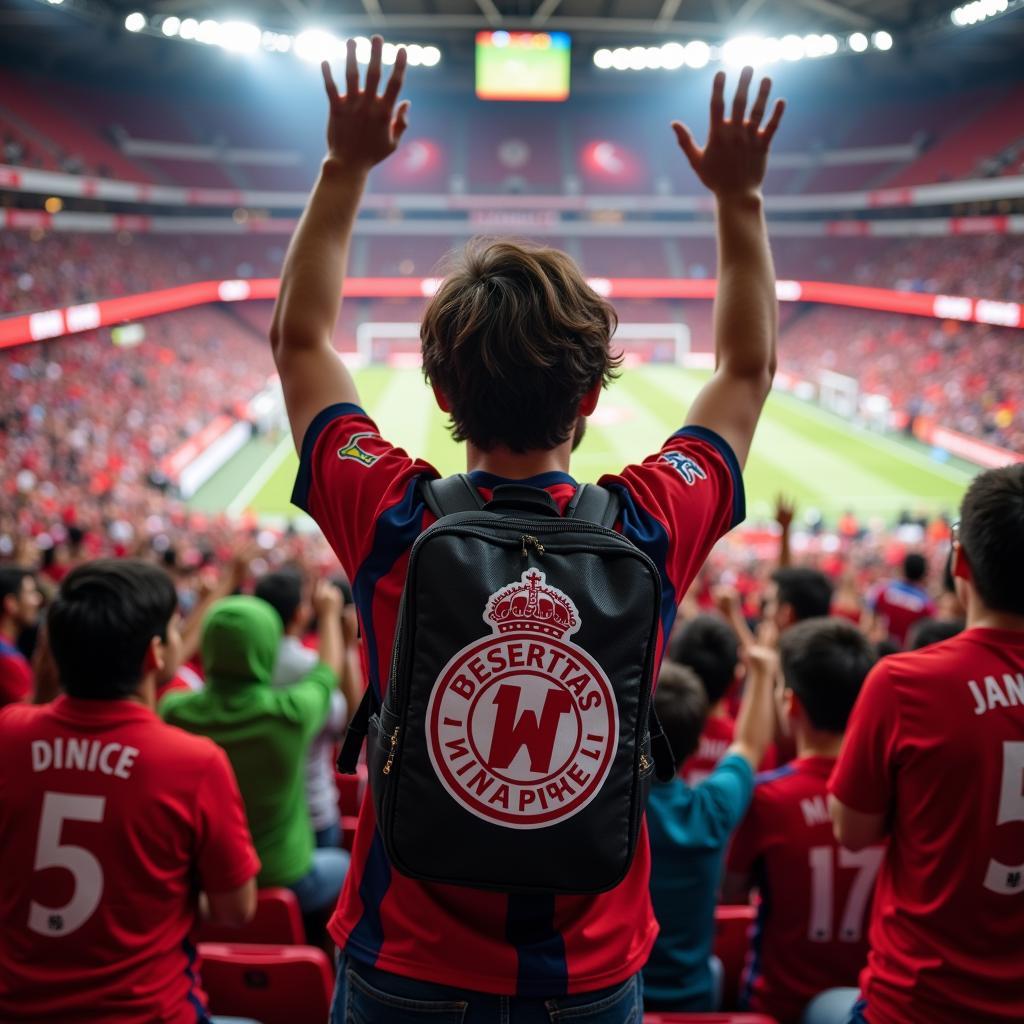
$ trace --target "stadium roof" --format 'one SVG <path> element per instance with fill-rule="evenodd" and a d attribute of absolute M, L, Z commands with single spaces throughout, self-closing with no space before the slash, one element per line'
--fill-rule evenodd
<path fill-rule="evenodd" d="M 1010 66 L 1024 51 L 1024 3 L 1011 0 L 1009 13 L 963 30 L 951 24 L 952 0 L 240 0 L 0 0 L 0 54 L 9 53 L 14 63 L 26 66 L 30 53 L 44 69 L 58 63 L 100 73 L 106 70 L 154 70 L 152 48 L 116 46 L 127 15 L 138 10 L 150 17 L 242 18 L 270 31 L 297 33 L 314 25 L 341 35 L 380 33 L 393 39 L 437 43 L 453 63 L 470 60 L 474 31 L 500 28 L 568 31 L 579 48 L 647 44 L 697 37 L 714 43 L 743 34 L 832 33 L 837 35 L 886 29 L 895 37 L 903 69 L 934 73 L 992 71 Z M 176 52 L 169 60 L 177 67 L 190 56 Z M 158 38 L 152 46 L 166 46 Z"/>

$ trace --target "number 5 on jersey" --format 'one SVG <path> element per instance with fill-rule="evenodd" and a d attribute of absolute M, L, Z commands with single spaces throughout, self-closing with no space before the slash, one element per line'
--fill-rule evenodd
<path fill-rule="evenodd" d="M 68 870 L 74 878 L 74 889 L 68 902 L 60 907 L 47 907 L 34 900 L 30 902 L 28 926 L 32 931 L 45 936 L 65 936 L 80 928 L 96 910 L 103 891 L 103 875 L 101 865 L 94 855 L 80 846 L 60 843 L 61 833 L 64 821 L 102 822 L 106 798 L 49 792 L 44 794 L 34 865 L 35 872 L 57 867 Z"/>

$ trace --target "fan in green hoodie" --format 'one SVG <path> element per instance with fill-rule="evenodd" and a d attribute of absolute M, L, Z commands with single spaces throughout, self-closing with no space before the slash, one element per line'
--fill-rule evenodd
<path fill-rule="evenodd" d="M 263 866 L 257 882 L 260 887 L 293 885 L 310 871 L 313 860 L 313 835 L 304 792 L 304 770 L 308 745 L 324 724 L 338 676 L 323 660 L 303 680 L 286 688 L 272 688 L 271 677 L 282 634 L 281 619 L 269 604 L 257 598 L 235 595 L 213 605 L 203 625 L 201 649 L 206 689 L 195 693 L 169 692 L 158 708 L 166 722 L 211 738 L 228 754 L 241 790 L 253 839 Z"/>

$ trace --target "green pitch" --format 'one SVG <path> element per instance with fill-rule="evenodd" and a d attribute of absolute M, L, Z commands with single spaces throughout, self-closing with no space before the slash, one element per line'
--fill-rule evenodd
<path fill-rule="evenodd" d="M 832 415 L 784 394 L 775 393 L 768 401 L 744 475 L 749 520 L 769 518 L 775 496 L 781 492 L 796 499 L 802 511 L 814 508 L 831 521 L 848 508 L 891 521 L 902 511 L 954 511 L 975 470 L 962 463 L 939 462 L 922 446 L 859 430 Z M 591 481 L 655 450 L 684 420 L 685 412 L 707 374 L 661 365 L 628 368 L 603 396 L 582 444 L 572 459 L 576 478 Z M 464 453 L 448 436 L 444 418 L 418 370 L 371 367 L 356 373 L 363 405 L 373 414 L 384 436 L 448 474 L 465 470 Z M 273 519 L 302 517 L 289 501 L 298 463 L 289 437 L 274 442 L 254 441 L 198 493 L 193 503 L 204 510 L 240 513 L 248 509 Z"/>

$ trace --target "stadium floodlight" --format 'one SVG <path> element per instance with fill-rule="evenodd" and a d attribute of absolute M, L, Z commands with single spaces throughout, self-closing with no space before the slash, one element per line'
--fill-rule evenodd
<path fill-rule="evenodd" d="M 646 48 L 639 46 L 634 46 L 629 49 L 629 68 L 633 70 L 643 70 L 647 68 L 647 53 Z"/>
<path fill-rule="evenodd" d="M 725 64 L 730 67 L 739 68 L 749 65 L 757 67 L 764 62 L 764 40 L 755 36 L 740 36 L 727 40 L 722 48 L 722 57 Z"/>
<path fill-rule="evenodd" d="M 419 66 L 421 62 L 422 51 L 422 47 L 418 44 L 413 43 L 406 46 L 407 60 L 408 66 Z"/>
<path fill-rule="evenodd" d="M 372 51 L 370 38 L 358 36 L 354 39 L 356 47 L 356 58 L 358 63 L 368 65 Z"/>
<path fill-rule="evenodd" d="M 603 70 L 612 69 L 612 54 L 610 49 L 604 48 L 599 48 L 593 55 L 594 65 Z"/>
<path fill-rule="evenodd" d="M 63 4 L 64 0 L 47 0 L 48 3 L 54 6 L 59 6 Z"/>
<path fill-rule="evenodd" d="M 663 67 L 663 62 L 662 51 L 660 47 L 653 46 L 646 48 L 646 66 L 651 69 L 658 69 Z"/>
<path fill-rule="evenodd" d="M 872 42 L 876 49 L 883 51 L 887 51 L 891 49 L 893 45 L 893 38 L 890 33 L 884 30 L 874 32 L 872 38 Z"/>
<path fill-rule="evenodd" d="M 792 62 L 801 60 L 808 55 L 807 41 L 799 36 L 792 34 L 788 34 L 780 39 L 780 45 L 781 55 L 784 60 Z"/>
<path fill-rule="evenodd" d="M 827 52 L 824 38 L 817 34 L 809 34 L 803 38 L 804 47 L 806 56 L 811 59 L 816 59 L 825 56 Z"/>
<path fill-rule="evenodd" d="M 220 34 L 220 23 L 213 19 L 205 19 L 200 22 L 196 36 L 197 41 L 209 45 L 217 45 Z"/>
<path fill-rule="evenodd" d="M 139 12 L 132 12 L 126 16 L 124 23 L 125 30 L 135 33 L 141 32 L 146 27 L 147 21 L 146 16 Z"/>
<path fill-rule="evenodd" d="M 616 70 L 623 71 L 628 70 L 630 66 L 630 55 L 629 50 L 623 47 L 619 47 L 612 51 L 612 65 Z"/>
<path fill-rule="evenodd" d="M 330 60 L 337 57 L 342 51 L 341 41 L 331 33 L 323 29 L 315 28 L 305 30 L 296 37 L 293 46 L 294 52 L 300 59 L 312 63 L 319 63 L 324 60 Z"/>
<path fill-rule="evenodd" d="M 856 32 L 849 36 L 847 42 L 850 49 L 855 52 L 860 53 L 866 51 L 869 45 L 868 37 L 864 33 Z"/>
<path fill-rule="evenodd" d="M 442 56 L 441 51 L 438 47 L 431 45 L 423 47 L 422 62 L 423 66 L 431 67 L 436 66 L 440 61 Z"/>
<path fill-rule="evenodd" d="M 197 36 L 199 28 L 199 22 L 193 18 L 187 18 L 181 21 L 178 34 L 181 39 L 188 40 L 194 40 Z"/>
<path fill-rule="evenodd" d="M 670 42 L 660 46 L 660 61 L 663 68 L 670 70 L 674 70 L 683 66 L 686 62 L 686 51 L 684 47 L 677 42 Z"/>
<path fill-rule="evenodd" d="M 162 34 L 168 37 L 173 37 L 178 34 L 181 26 L 181 19 L 175 16 L 171 16 L 164 19 L 161 25 Z"/>
<path fill-rule="evenodd" d="M 834 55 L 838 52 L 839 46 L 837 38 L 833 34 L 826 33 L 820 37 L 822 46 L 824 51 L 824 55 L 829 56 Z"/>
<path fill-rule="evenodd" d="M 236 53 L 252 53 L 259 49 L 261 42 L 261 30 L 255 25 L 250 23 L 238 21 L 228 21 L 219 26 L 217 44 L 228 51 Z"/>
<path fill-rule="evenodd" d="M 684 48 L 685 56 L 685 61 L 688 66 L 695 69 L 699 69 L 704 67 L 709 63 L 711 54 L 710 48 L 707 43 L 701 40 L 695 40 L 686 44 Z"/>

